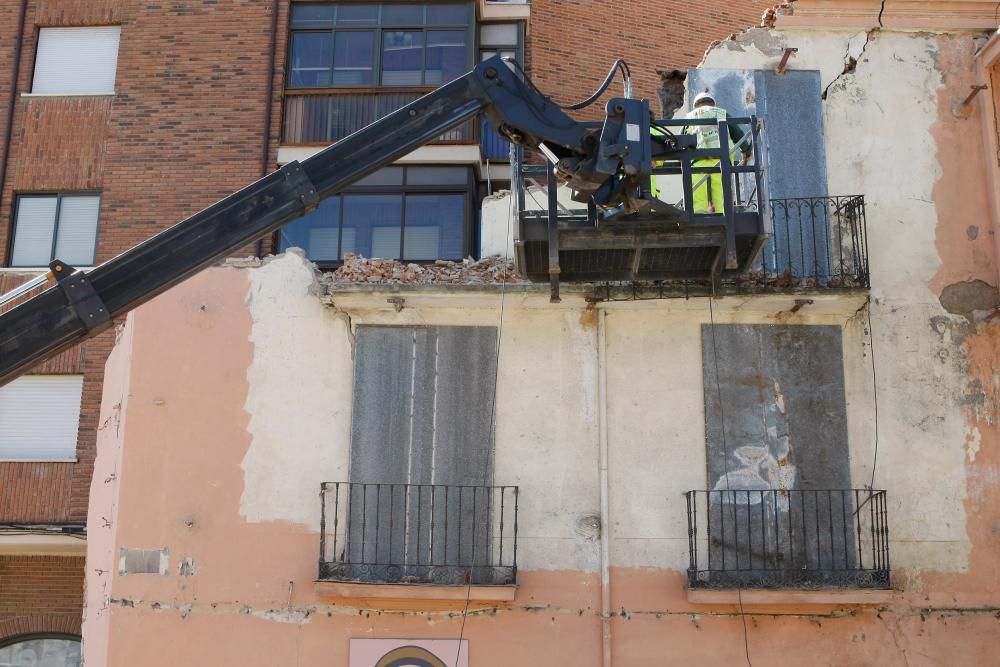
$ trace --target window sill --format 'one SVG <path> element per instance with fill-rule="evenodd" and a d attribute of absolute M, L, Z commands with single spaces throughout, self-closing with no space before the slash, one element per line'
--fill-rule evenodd
<path fill-rule="evenodd" d="M 431 611 L 464 609 L 467 601 L 470 609 L 488 608 L 508 604 L 515 600 L 517 585 L 499 586 L 474 585 L 470 587 L 458 585 L 388 584 L 374 584 L 347 582 L 316 581 L 313 588 L 320 598 L 335 600 L 339 603 L 362 608 L 371 608 L 406 611 L 413 610 L 424 610 Z"/>
<path fill-rule="evenodd" d="M 847 606 L 876 606 L 888 603 L 894 594 L 893 590 L 875 589 L 833 590 L 771 590 L 751 589 L 706 590 L 688 588 L 687 593 L 688 603 L 700 605 L 737 605 L 741 603 L 745 607 L 767 608 L 782 607 Z"/>
<path fill-rule="evenodd" d="M 431 165 L 468 164 L 475 165 L 481 162 L 480 144 L 471 142 L 466 144 L 446 144 L 421 146 L 409 154 L 398 160 L 393 164 L 427 164 Z M 277 163 L 281 165 L 286 164 L 294 160 L 303 161 L 325 149 L 328 145 L 314 145 L 306 146 L 283 144 L 278 147 Z"/>
<path fill-rule="evenodd" d="M 69 93 L 32 93 L 22 92 L 19 96 L 26 98 L 40 98 L 63 97 L 111 97 L 117 94 L 113 91 L 109 92 L 91 92 Z"/>

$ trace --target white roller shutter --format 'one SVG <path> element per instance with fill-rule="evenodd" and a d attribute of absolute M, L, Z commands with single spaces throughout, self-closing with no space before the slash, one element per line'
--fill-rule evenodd
<path fill-rule="evenodd" d="M 120 26 L 104 26 L 100 27 L 40 28 L 37 48 L 32 92 L 36 94 L 68 94 L 113 93 L 120 36 Z"/>
<path fill-rule="evenodd" d="M 89 266 L 94 264 L 96 238 L 100 204 L 100 196 L 63 196 L 60 205 L 58 231 L 54 257 L 71 265 L 82 266 Z"/>
<path fill-rule="evenodd" d="M 0 388 L 0 460 L 58 460 L 75 459 L 82 392 L 83 379 L 81 375 L 31 375 L 22 377 Z"/>
<path fill-rule="evenodd" d="M 47 266 L 51 258 L 57 205 L 57 197 L 19 197 L 17 201 L 14 240 L 11 261 L 11 266 L 32 267 Z"/>

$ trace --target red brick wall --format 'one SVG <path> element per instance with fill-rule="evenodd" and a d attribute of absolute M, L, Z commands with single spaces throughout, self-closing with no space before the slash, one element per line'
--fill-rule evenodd
<path fill-rule="evenodd" d="M 532 79 L 545 94 L 562 103 L 579 101 L 589 96 L 603 80 L 615 58 L 624 57 L 631 69 L 636 97 L 648 97 L 655 112 L 660 112 L 656 94 L 660 81 L 657 69 L 686 69 L 697 65 L 711 42 L 758 23 L 762 12 L 773 3 L 769 0 L 627 0 L 531 0 L 530 28 L 527 43 L 527 58 Z M 616 82 L 606 97 L 578 117 L 603 118 L 605 101 L 612 95 L 622 95 L 622 85 Z"/>
<path fill-rule="evenodd" d="M 0 555 L 0 641 L 22 635 L 46 632 L 79 635 L 82 617 L 84 574 L 84 557 L 29 556 Z"/>
<path fill-rule="evenodd" d="M 0 266 L 7 264 L 14 199 L 17 193 L 37 191 L 98 190 L 102 193 L 97 259 L 101 263 L 260 176 L 272 0 L 230 0 L 224 3 L 194 0 L 165 3 L 144 3 L 125 0 L 29 0 L 18 90 L 30 92 L 37 27 L 122 24 L 115 97 L 17 97 L 14 101 L 14 124 L 6 181 L 0 196 Z M 113 343 L 114 332 L 108 332 L 32 372 L 83 372 L 84 390 L 76 463 L 0 463 L 0 522 L 85 522 L 95 447 L 104 363 Z M 19 2 L 13 0 L 0 6 L 0 50 L 14 42 Z M 0 62 L 0 130 L 9 104 L 11 52 L 5 52 Z M 269 166 L 276 162 L 281 102 L 274 100 Z M 277 72 L 283 69 L 287 5 L 280 11 Z M 0 291 L 24 279 L 19 276 L 0 277 Z M 280 73 L 274 90 L 281 93 Z"/>

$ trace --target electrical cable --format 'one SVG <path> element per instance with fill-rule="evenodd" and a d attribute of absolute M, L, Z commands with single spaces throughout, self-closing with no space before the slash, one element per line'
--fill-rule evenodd
<path fill-rule="evenodd" d="M 877 376 L 875 352 L 874 337 L 871 315 L 871 299 L 869 296 L 866 307 L 868 338 L 871 351 L 871 359 L 874 413 L 874 447 L 871 478 L 869 488 L 869 495 L 873 492 L 874 488 L 879 442 L 879 418 L 878 397 Z"/>
<path fill-rule="evenodd" d="M 509 201 L 507 225 L 504 240 L 504 260 L 499 309 L 496 343 L 493 396 L 491 406 L 490 423 L 490 450 L 486 463 L 487 469 L 483 477 L 485 487 L 487 476 L 490 482 L 487 487 L 490 499 L 495 487 L 496 415 L 499 379 L 500 356 L 504 318 L 506 289 L 508 272 L 507 268 L 510 261 L 507 241 L 511 236 L 511 231 L 514 214 L 513 208 L 514 204 L 513 183 L 512 190 L 509 196 Z M 472 557 L 466 584 L 467 588 L 456 652 L 454 667 L 458 667 L 471 598 L 472 576 L 476 561 L 476 544 L 474 531 L 473 538 Z M 477 511 L 474 505 L 473 512 Z M 512 145 L 511 150 L 515 150 Z"/>
<path fill-rule="evenodd" d="M 719 357 L 716 336 L 716 327 L 713 302 L 715 295 L 714 293 L 709 296 L 710 325 L 716 390 L 719 403 L 722 441 L 724 457 L 724 473 L 723 477 L 726 481 L 726 488 L 727 492 L 731 491 L 728 472 L 729 456 L 726 434 L 724 404 L 722 395 L 718 361 Z M 750 654 L 748 628 L 742 597 L 743 584 L 738 580 L 737 585 L 738 606 L 739 614 L 742 622 L 745 656 L 748 667 L 753 667 Z M 749 507 L 749 493 L 748 495 L 748 509 Z"/>

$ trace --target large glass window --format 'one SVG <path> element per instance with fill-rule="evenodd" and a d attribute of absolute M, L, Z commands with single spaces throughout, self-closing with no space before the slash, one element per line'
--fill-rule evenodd
<path fill-rule="evenodd" d="M 402 259 L 406 261 L 426 261 L 440 259 L 461 260 L 469 251 L 471 180 L 470 168 L 461 166 L 395 166 L 385 168 L 359 182 L 347 192 L 327 199 L 314 212 L 284 227 L 280 233 L 280 248 L 302 247 L 310 259 L 321 264 L 338 262 L 348 253 L 374 258 Z"/>
<path fill-rule="evenodd" d="M 469 3 L 345 4 L 300 3 L 292 5 L 289 65 L 289 88 L 382 86 L 413 87 L 438 86 L 460 76 L 472 67 L 473 20 L 472 7 Z"/>

